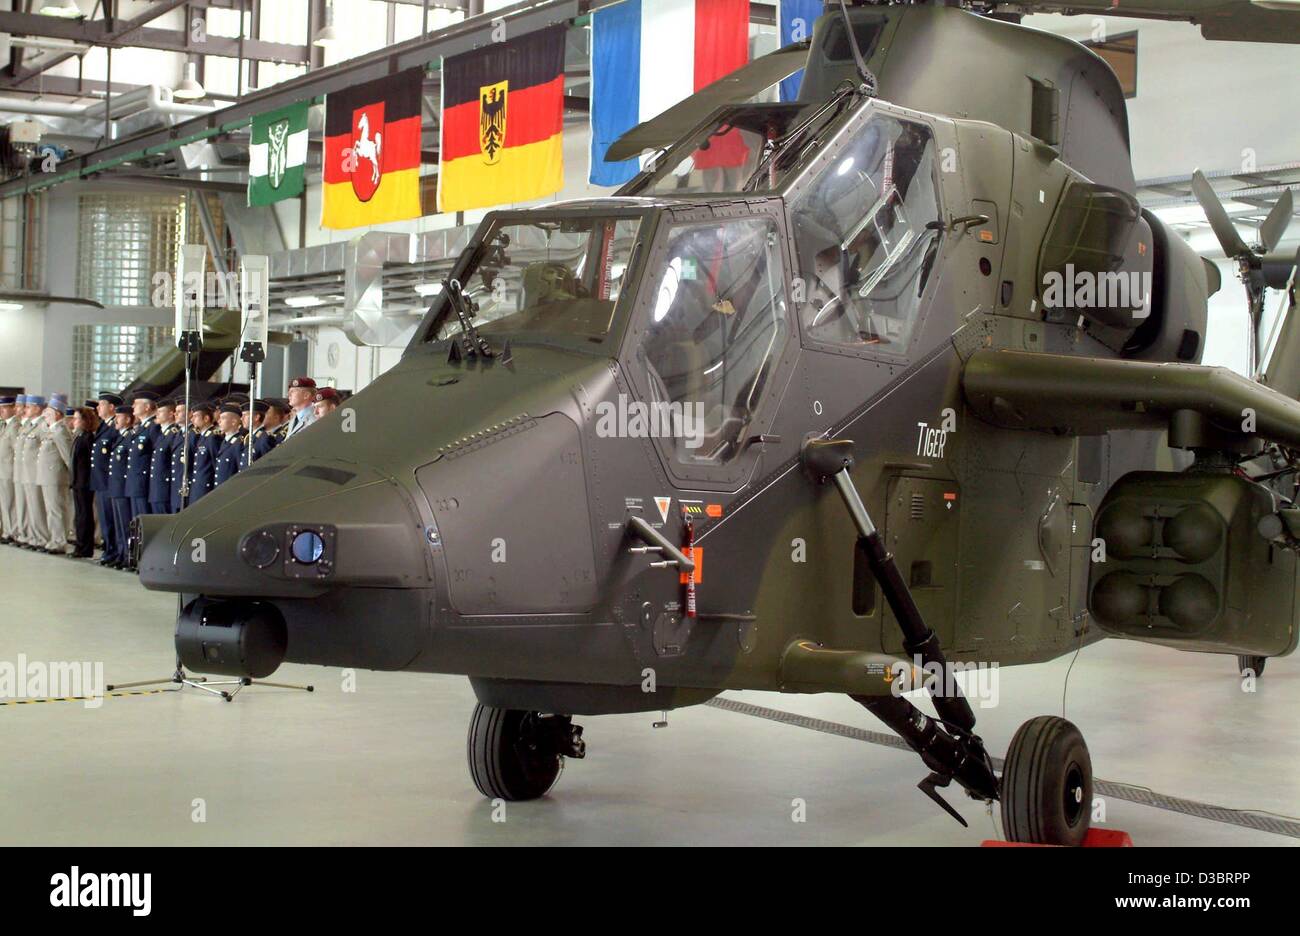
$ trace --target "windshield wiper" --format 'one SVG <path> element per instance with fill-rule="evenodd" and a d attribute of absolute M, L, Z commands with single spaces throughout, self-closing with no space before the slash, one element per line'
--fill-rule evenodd
<path fill-rule="evenodd" d="M 766 141 L 763 154 L 755 170 L 741 187 L 741 191 L 750 191 L 756 186 L 759 179 L 792 144 L 801 140 L 808 130 L 829 111 L 835 111 L 827 122 L 838 116 L 845 102 L 852 96 L 856 96 L 862 90 L 846 79 L 841 83 L 831 98 L 810 115 L 782 136 L 778 138 Z"/>
<path fill-rule="evenodd" d="M 457 317 L 461 328 L 461 337 L 454 340 L 453 347 L 458 347 L 464 357 L 471 357 L 477 354 L 485 358 L 493 358 L 495 353 L 486 339 L 481 336 L 473 322 L 473 312 L 458 280 L 451 278 L 443 281 L 443 287 L 450 305 Z"/>

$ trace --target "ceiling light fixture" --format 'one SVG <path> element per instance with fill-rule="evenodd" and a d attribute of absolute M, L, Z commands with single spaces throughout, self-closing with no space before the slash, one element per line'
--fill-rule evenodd
<path fill-rule="evenodd" d="M 193 61 L 185 64 L 184 76 L 181 82 L 174 90 L 172 95 L 175 100 L 195 100 L 203 98 L 207 93 L 197 79 L 197 65 Z"/>
<path fill-rule="evenodd" d="M 316 34 L 312 41 L 314 45 L 323 48 L 331 47 L 340 43 L 341 39 L 334 25 L 333 6 L 331 2 L 326 6 L 324 26 Z"/>
<path fill-rule="evenodd" d="M 38 12 L 42 15 L 69 19 L 84 18 L 84 15 L 74 0 L 45 0 Z"/>

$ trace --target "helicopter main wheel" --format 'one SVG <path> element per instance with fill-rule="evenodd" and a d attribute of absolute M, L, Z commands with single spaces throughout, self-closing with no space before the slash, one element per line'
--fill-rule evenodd
<path fill-rule="evenodd" d="M 577 731 L 576 742 L 580 747 L 581 728 L 572 727 L 567 717 L 543 715 L 535 712 L 498 708 L 477 704 L 469 726 L 467 752 L 471 776 L 476 787 L 485 797 L 510 801 L 524 801 L 538 798 L 546 794 L 556 782 L 563 768 L 563 754 L 573 752 L 562 748 L 562 738 Z"/>
<path fill-rule="evenodd" d="M 1003 769 L 1000 798 L 1004 832 L 1008 841 L 1078 847 L 1089 829 L 1093 787 L 1092 769 L 1089 753 L 1081 733 L 1071 722 L 1057 716 L 1039 716 L 1023 724 L 1012 740 Z"/>
<path fill-rule="evenodd" d="M 1263 675 L 1267 657 L 1255 655 L 1237 655 L 1237 660 L 1239 671 L 1242 676 L 1246 676 L 1249 671 L 1257 678 Z"/>

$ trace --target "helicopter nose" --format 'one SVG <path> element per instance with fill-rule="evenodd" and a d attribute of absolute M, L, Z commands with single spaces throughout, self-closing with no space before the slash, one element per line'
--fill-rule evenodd
<path fill-rule="evenodd" d="M 430 650 L 436 592 L 431 554 L 437 537 L 428 535 L 409 495 L 394 479 L 361 465 L 319 459 L 272 461 L 241 473 L 177 515 L 142 518 L 139 575 L 146 588 L 181 593 L 184 603 L 176 623 L 176 650 L 184 666 L 197 672 L 263 679 L 285 661 L 399 671 Z"/>
<path fill-rule="evenodd" d="M 318 596 L 342 586 L 416 588 L 433 585 L 432 563 L 423 524 L 408 495 L 395 481 L 361 465 L 317 460 L 276 463 L 244 471 L 177 515 L 142 517 L 139 577 L 146 588 L 213 597 L 299 598 Z"/>

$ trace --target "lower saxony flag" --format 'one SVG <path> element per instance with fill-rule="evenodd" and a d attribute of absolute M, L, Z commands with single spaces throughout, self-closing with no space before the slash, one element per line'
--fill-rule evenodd
<path fill-rule="evenodd" d="M 287 107 L 253 117 L 250 130 L 248 206 L 266 206 L 281 200 L 301 196 L 304 190 L 306 160 L 308 148 L 308 101 L 301 101 Z"/>
<path fill-rule="evenodd" d="M 323 157 L 322 228 L 343 229 L 420 217 L 421 213 L 420 197 L 422 68 L 413 68 L 367 83 L 327 94 Z"/>
<path fill-rule="evenodd" d="M 562 151 L 565 27 L 555 26 L 446 59 L 443 66 L 440 171 L 438 190 L 439 211 L 459 211 L 531 200 L 558 192 L 563 186 L 563 156 Z"/>

